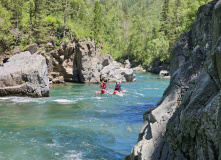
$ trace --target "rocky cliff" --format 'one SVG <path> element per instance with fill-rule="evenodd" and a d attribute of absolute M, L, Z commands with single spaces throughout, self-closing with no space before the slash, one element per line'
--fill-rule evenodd
<path fill-rule="evenodd" d="M 171 160 L 175 159 L 180 160 L 191 159 L 208 160 L 221 159 L 219 152 L 219 144 L 221 137 L 220 115 L 221 109 L 220 103 L 221 93 L 221 35 L 221 0 L 215 0 L 200 7 L 198 11 L 196 20 L 191 27 L 190 31 L 182 34 L 174 48 L 171 64 L 171 74 L 172 76 L 170 84 L 156 108 L 149 108 L 144 114 L 144 122 L 139 134 L 138 143 L 132 148 L 131 155 L 126 158 L 128 159 L 157 160 Z"/>
<path fill-rule="evenodd" d="M 46 57 L 48 66 L 49 74 L 49 79 L 54 83 L 70 82 L 91 83 L 99 83 L 103 78 L 107 82 L 114 82 L 118 81 L 125 82 L 136 81 L 136 77 L 133 73 L 133 71 L 130 67 L 129 61 L 126 67 L 121 67 L 121 64 L 116 62 L 109 54 L 102 54 L 102 44 L 98 44 L 94 41 L 88 38 L 84 39 L 69 41 L 62 42 L 59 49 L 54 49 L 54 46 L 52 42 L 50 42 L 42 48 L 38 50 L 34 44 L 25 48 L 33 54 L 40 54 Z"/>

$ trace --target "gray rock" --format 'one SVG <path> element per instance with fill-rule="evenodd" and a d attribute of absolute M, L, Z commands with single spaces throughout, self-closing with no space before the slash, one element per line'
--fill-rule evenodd
<path fill-rule="evenodd" d="M 58 84 L 66 82 L 64 81 L 64 77 L 62 76 L 57 76 L 59 77 L 54 77 L 56 78 L 52 79 L 52 83 L 57 84 Z"/>
<path fill-rule="evenodd" d="M 0 96 L 22 96 L 41 97 L 45 97 L 49 96 L 49 84 L 47 67 L 45 58 L 43 56 L 37 55 L 31 55 L 29 51 L 25 52 L 22 52 L 13 56 L 1 67 L 0 68 Z"/>
<path fill-rule="evenodd" d="M 38 50 L 38 46 L 35 42 L 34 44 L 32 44 L 26 47 L 25 50 L 25 51 L 29 51 L 32 55 L 33 54 Z"/>
<path fill-rule="evenodd" d="M 134 74 L 133 73 L 133 69 L 126 69 L 125 72 L 124 76 L 127 82 L 132 82 L 136 81 L 136 78 Z"/>
<path fill-rule="evenodd" d="M 108 82 L 114 82 L 119 81 L 124 82 L 131 81 L 135 81 L 136 79 L 135 75 L 133 74 L 133 70 L 128 69 L 124 68 L 121 67 L 120 64 L 113 60 L 113 58 L 108 54 L 101 54 L 101 50 L 102 51 L 100 47 L 95 47 L 97 44 L 89 39 L 85 40 L 81 40 L 78 42 L 77 49 L 76 63 L 77 65 L 79 77 L 79 81 L 85 83 L 99 83 L 101 79 L 102 79 Z"/>
<path fill-rule="evenodd" d="M 130 68 L 130 64 L 129 60 L 126 60 L 125 63 L 125 68 L 129 68 L 128 69 Z"/>
<path fill-rule="evenodd" d="M 136 66 L 138 67 L 135 67 L 134 66 L 133 71 L 138 72 L 146 72 L 146 68 L 145 70 L 142 66 Z"/>
<path fill-rule="evenodd" d="M 99 83 L 100 81 L 100 74 L 96 72 L 98 71 L 97 67 L 101 64 L 99 61 L 98 56 L 100 52 L 100 50 L 99 49 L 95 47 L 95 42 L 90 40 L 91 39 L 87 39 L 87 42 L 83 40 L 81 40 L 78 42 L 77 49 L 76 64 L 78 71 L 79 77 L 79 81 L 85 83 Z"/>

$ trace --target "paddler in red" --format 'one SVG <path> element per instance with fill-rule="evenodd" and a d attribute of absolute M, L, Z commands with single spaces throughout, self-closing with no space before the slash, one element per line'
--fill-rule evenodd
<path fill-rule="evenodd" d="M 103 79 L 102 81 L 99 89 L 100 91 L 100 87 L 101 88 L 106 90 L 107 87 L 105 82 L 104 81 Z"/>
<path fill-rule="evenodd" d="M 121 85 L 119 81 L 117 83 L 116 81 L 115 89 L 116 91 L 121 92 L 122 90 L 121 89 Z"/>

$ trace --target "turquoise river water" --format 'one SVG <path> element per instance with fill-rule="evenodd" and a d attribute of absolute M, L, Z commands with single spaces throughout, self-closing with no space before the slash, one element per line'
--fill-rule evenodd
<path fill-rule="evenodd" d="M 162 79 L 157 75 L 146 73 L 137 73 L 137 82 L 129 83 L 123 83 L 122 88 L 125 93 L 123 96 L 108 94 L 95 94 L 99 87 L 99 84 L 82 84 L 66 83 L 63 85 L 52 85 L 49 98 L 37 98 L 0 97 L 0 159 L 9 160 L 100 160 L 123 160 L 125 156 L 130 154 L 131 148 L 135 145 L 138 138 L 138 134 L 143 122 L 142 115 L 147 108 L 156 104 L 161 97 L 165 89 L 169 83 L 169 79 Z M 115 85 L 110 83 L 106 85 L 112 92 Z"/>

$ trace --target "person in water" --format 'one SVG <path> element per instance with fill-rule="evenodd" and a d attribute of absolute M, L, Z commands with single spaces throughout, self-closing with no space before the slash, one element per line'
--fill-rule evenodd
<path fill-rule="evenodd" d="M 103 81 L 105 80 L 102 80 L 99 90 L 102 89 L 108 90 L 107 89 L 107 87 L 105 82 Z"/>
<path fill-rule="evenodd" d="M 123 91 L 121 89 L 121 85 L 119 81 L 117 83 L 116 81 L 115 90 L 117 90 L 119 92 Z"/>

